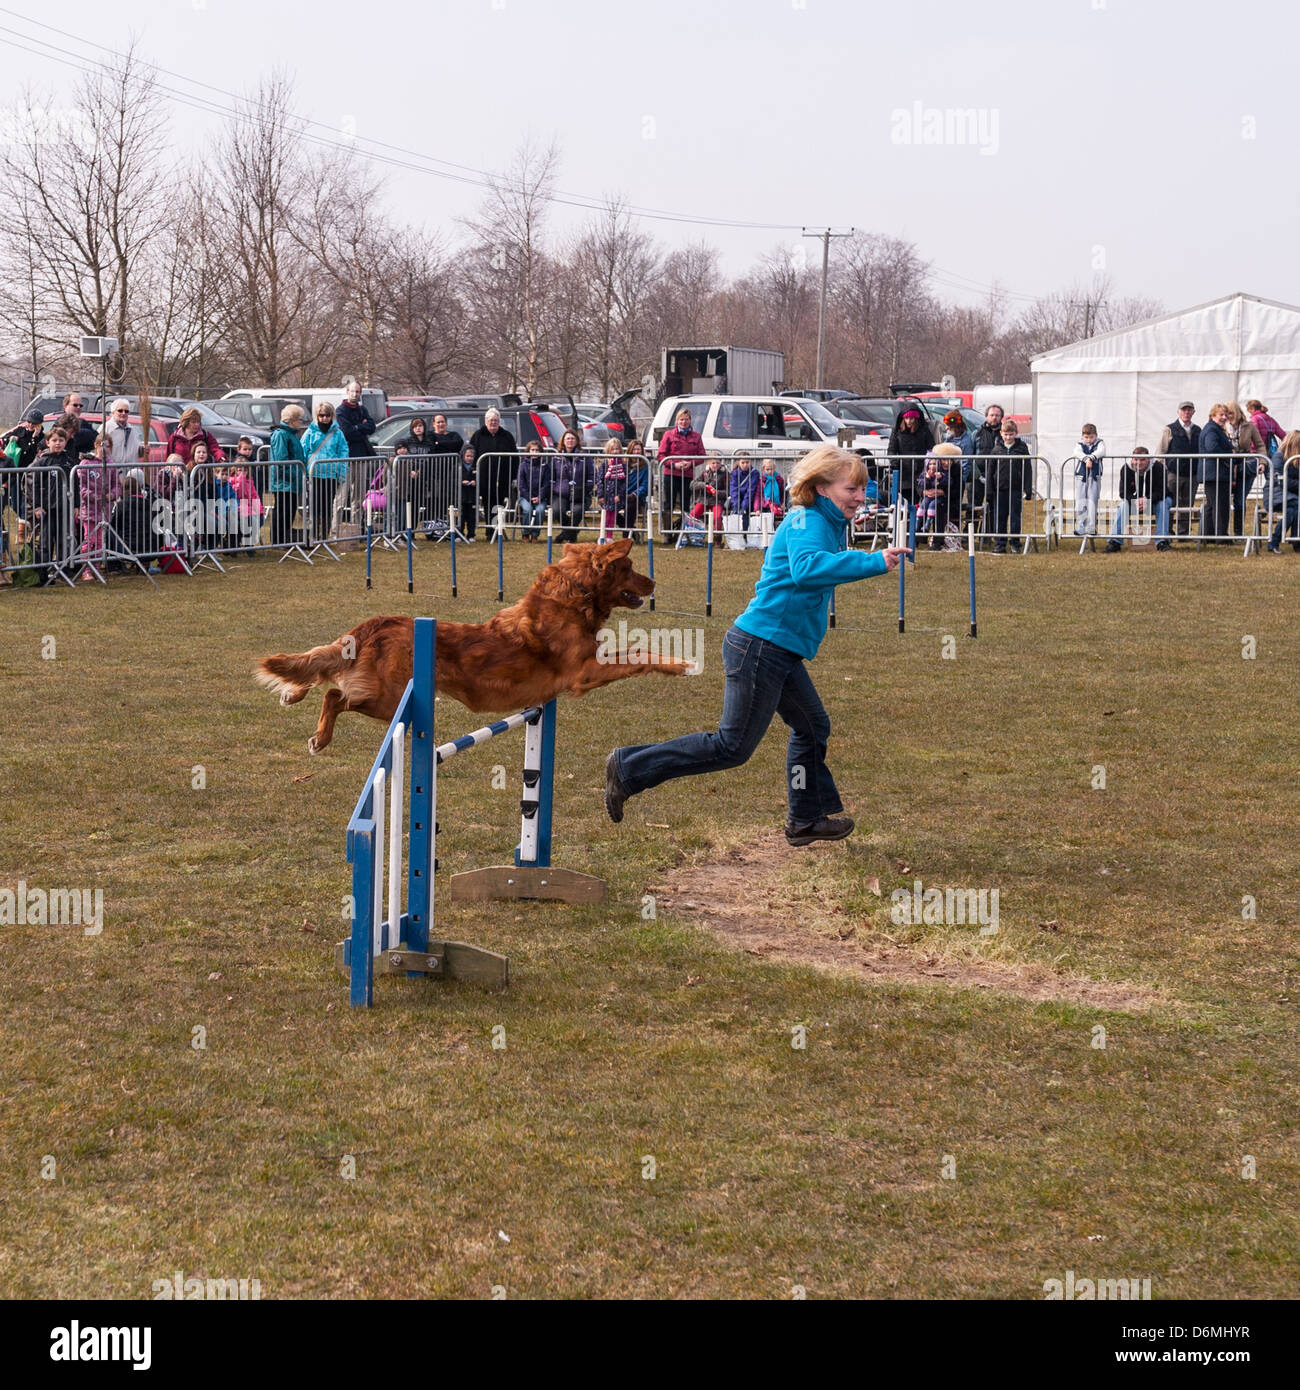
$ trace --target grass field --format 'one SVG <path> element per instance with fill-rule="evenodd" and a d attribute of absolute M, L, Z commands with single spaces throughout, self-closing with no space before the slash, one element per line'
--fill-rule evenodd
<path fill-rule="evenodd" d="M 258 1278 L 262 1296 L 658 1296 L 1040 1298 L 1051 1277 L 1151 1277 L 1154 1298 L 1293 1295 L 1297 1281 L 1296 926 L 1300 913 L 1295 680 L 1300 563 L 1234 553 L 980 558 L 980 639 L 966 639 L 965 557 L 924 555 L 909 581 L 908 634 L 898 636 L 893 577 L 840 590 L 839 618 L 812 670 L 835 724 L 830 761 L 859 829 L 848 843 L 792 852 L 771 835 L 783 818 L 784 737 L 777 727 L 744 769 L 669 785 L 631 801 L 621 827 L 604 818 L 600 795 L 607 749 L 714 725 L 721 702 L 721 635 L 751 593 L 759 556 L 719 554 L 712 621 L 665 612 L 703 613 L 702 554 L 659 554 L 661 624 L 705 628 L 705 674 L 671 683 L 650 677 L 560 704 L 555 862 L 608 879 L 605 907 L 450 904 L 444 895 L 435 932 L 507 952 L 512 984 L 500 995 L 451 984 L 379 981 L 373 1011 L 352 1011 L 331 960 L 349 880 L 343 829 L 383 730 L 347 715 L 324 757 L 305 753 L 320 701 L 283 710 L 249 678 L 258 654 L 306 648 L 384 610 L 481 619 L 495 610 L 495 557 L 482 544 L 462 552 L 460 599 L 448 599 L 445 547 L 417 556 L 417 598 L 406 596 L 404 559 L 379 557 L 375 592 L 364 593 L 361 556 L 314 567 L 247 562 L 227 575 L 0 595 L 5 732 L 0 753 L 0 885 L 103 888 L 105 928 L 3 926 L 0 1295 L 148 1298 L 156 1278 Z M 519 738 L 453 763 L 440 781 L 442 872 L 507 860 L 518 835 Z M 890 891 L 928 885 L 1000 890 L 999 931 L 892 923 Z M 544 552 L 507 546 L 506 597 L 520 594 Z M 444 700 L 437 715 L 448 737 L 482 722 Z"/>

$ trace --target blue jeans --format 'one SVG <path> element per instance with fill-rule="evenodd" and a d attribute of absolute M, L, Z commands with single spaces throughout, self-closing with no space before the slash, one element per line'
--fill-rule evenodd
<path fill-rule="evenodd" d="M 787 753 L 787 791 L 790 823 L 803 826 L 843 811 L 841 800 L 825 761 L 830 722 L 801 657 L 733 626 L 724 637 L 722 653 L 726 681 L 721 721 L 715 733 L 692 733 L 658 744 L 616 748 L 613 758 L 616 776 L 630 796 L 675 778 L 703 774 L 739 766 L 751 757 L 777 713 L 790 729 Z"/>
<path fill-rule="evenodd" d="M 1169 529 L 1171 513 L 1171 499 L 1166 496 L 1155 500 L 1155 536 L 1157 541 L 1169 539 Z M 1132 505 L 1130 501 L 1120 499 L 1118 503 L 1115 522 L 1111 535 L 1112 539 L 1122 542 L 1127 533 Z"/>
<path fill-rule="evenodd" d="M 1284 527 L 1294 540 L 1297 536 L 1297 522 L 1300 509 L 1300 499 L 1293 495 L 1287 497 L 1282 518 L 1277 523 L 1272 533 L 1270 543 L 1274 546 L 1280 546 L 1282 542 Z"/>
<path fill-rule="evenodd" d="M 540 524 L 545 516 L 548 504 L 544 502 L 535 504 L 529 499 L 521 496 L 518 500 L 518 513 L 521 524 L 521 535 L 526 536 L 535 536 L 539 534 Z"/>

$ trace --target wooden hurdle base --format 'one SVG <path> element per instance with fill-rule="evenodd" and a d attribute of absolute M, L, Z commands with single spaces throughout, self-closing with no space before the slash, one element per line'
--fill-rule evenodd
<path fill-rule="evenodd" d="M 501 899 L 552 900 L 574 904 L 603 903 L 606 899 L 606 881 L 590 875 L 555 867 L 512 866 L 485 867 L 451 875 L 448 895 L 456 901 L 479 901 Z"/>
<path fill-rule="evenodd" d="M 431 941 L 427 952 L 416 953 L 407 949 L 404 943 L 394 950 L 387 950 L 374 958 L 374 974 L 407 976 L 421 974 L 431 977 L 464 980 L 486 989 L 504 989 L 508 984 L 508 958 L 492 951 L 458 941 Z M 345 976 L 350 976 L 351 937 L 336 945 L 335 968 Z"/>

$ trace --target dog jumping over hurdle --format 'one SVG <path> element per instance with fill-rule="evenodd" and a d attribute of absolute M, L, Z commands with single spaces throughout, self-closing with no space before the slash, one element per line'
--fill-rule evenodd
<path fill-rule="evenodd" d="M 458 700 L 473 712 L 503 712 L 546 703 L 561 693 L 579 696 L 619 680 L 652 672 L 674 676 L 692 673 L 693 664 L 674 660 L 599 660 L 597 635 L 616 607 L 639 608 L 654 590 L 656 581 L 636 571 L 629 557 L 632 541 L 627 539 L 608 544 L 565 544 L 561 560 L 544 567 L 524 597 L 482 624 L 437 621 L 436 691 Z M 309 753 L 318 754 L 330 744 L 337 715 L 351 710 L 388 723 L 394 715 L 413 670 L 413 618 L 389 616 L 369 619 L 331 643 L 300 654 L 280 654 L 260 659 L 254 676 L 258 684 L 279 693 L 282 706 L 297 703 L 316 685 L 329 684 L 315 734 L 308 742 Z"/>

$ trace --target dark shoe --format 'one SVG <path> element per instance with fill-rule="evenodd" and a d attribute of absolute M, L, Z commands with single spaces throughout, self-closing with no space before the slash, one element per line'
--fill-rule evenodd
<path fill-rule="evenodd" d="M 1162 540 L 1157 542 L 1155 549 L 1158 551 L 1167 551 L 1171 549 L 1171 542 L 1168 540 Z"/>
<path fill-rule="evenodd" d="M 1106 545 L 1104 553 L 1116 553 L 1122 550 L 1122 542 L 1114 540 L 1109 540 Z"/>
<path fill-rule="evenodd" d="M 616 824 L 623 820 L 623 806 L 629 794 L 618 779 L 615 767 L 615 752 L 611 752 L 607 758 L 605 769 L 606 779 L 604 797 L 605 808 L 611 820 Z"/>
<path fill-rule="evenodd" d="M 789 844 L 796 846 L 805 846 L 818 841 L 835 841 L 848 837 L 854 829 L 854 822 L 852 818 L 846 817 L 825 817 L 812 824 L 797 826 L 787 823 L 785 827 L 785 835 Z"/>

